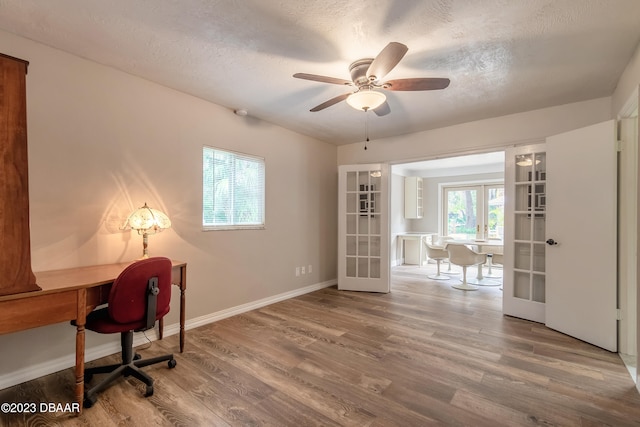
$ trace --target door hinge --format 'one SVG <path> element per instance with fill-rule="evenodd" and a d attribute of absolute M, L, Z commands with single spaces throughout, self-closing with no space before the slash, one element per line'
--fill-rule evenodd
<path fill-rule="evenodd" d="M 616 309 L 616 320 L 623 320 L 622 316 L 622 312 L 621 309 Z"/>
<path fill-rule="evenodd" d="M 621 152 L 623 149 L 623 141 L 621 140 L 617 140 L 616 143 L 616 150 L 617 152 Z"/>

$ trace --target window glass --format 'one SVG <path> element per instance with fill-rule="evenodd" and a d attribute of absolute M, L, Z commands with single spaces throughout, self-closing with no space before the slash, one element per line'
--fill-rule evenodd
<path fill-rule="evenodd" d="M 265 223 L 265 164 L 264 159 L 243 154 L 207 147 L 203 147 L 203 229 L 263 228 Z"/>
<path fill-rule="evenodd" d="M 442 192 L 443 220 L 442 229 L 444 235 L 457 239 L 469 240 L 474 239 L 493 239 L 502 240 L 504 232 L 504 187 L 502 183 L 490 184 L 485 184 L 479 182 L 460 185 L 445 185 Z"/>

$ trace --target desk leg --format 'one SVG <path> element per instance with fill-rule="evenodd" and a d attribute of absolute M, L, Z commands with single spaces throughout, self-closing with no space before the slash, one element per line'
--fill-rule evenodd
<path fill-rule="evenodd" d="M 80 412 L 82 411 L 83 405 L 84 383 L 84 367 L 85 345 L 85 334 L 86 312 L 86 289 L 79 289 L 77 296 L 77 314 L 76 323 L 77 327 L 76 336 L 76 363 L 75 368 L 76 384 L 75 388 L 76 400 L 79 404 Z"/>
<path fill-rule="evenodd" d="M 181 271 L 180 296 L 180 350 L 181 354 L 184 350 L 185 338 L 185 322 L 186 314 L 185 310 L 186 300 L 185 294 L 186 290 L 186 266 L 182 266 Z"/>
<path fill-rule="evenodd" d="M 185 334 L 185 302 L 186 280 L 186 266 L 180 267 L 180 281 L 179 285 L 180 289 L 180 350 L 181 354 L 184 350 Z M 159 339 L 163 339 L 164 318 L 159 319 L 158 328 Z"/>

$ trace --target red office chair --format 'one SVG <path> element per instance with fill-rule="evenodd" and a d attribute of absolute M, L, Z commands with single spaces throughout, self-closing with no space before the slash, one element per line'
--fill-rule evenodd
<path fill-rule="evenodd" d="M 133 350 L 133 332 L 149 330 L 154 327 L 156 320 L 160 319 L 168 313 L 170 308 L 172 263 L 168 258 L 155 257 L 135 262 L 123 270 L 114 282 L 110 292 L 107 307 L 93 311 L 87 316 L 86 329 L 105 334 L 121 333 L 122 363 L 85 369 L 84 377 L 86 385 L 95 374 L 110 373 L 107 377 L 84 393 L 84 406 L 89 408 L 96 402 L 98 393 L 104 390 L 114 381 L 121 377 L 131 375 L 146 384 L 145 398 L 153 394 L 153 379 L 139 368 L 168 360 L 169 369 L 177 366 L 172 354 L 142 360 Z"/>

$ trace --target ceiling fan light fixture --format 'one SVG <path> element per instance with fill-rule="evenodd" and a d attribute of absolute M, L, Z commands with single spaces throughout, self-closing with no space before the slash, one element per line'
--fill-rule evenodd
<path fill-rule="evenodd" d="M 531 156 L 529 155 L 518 155 L 520 156 L 516 156 L 516 165 L 523 167 L 528 167 L 533 166 L 534 162 Z M 535 160 L 535 165 L 541 164 L 541 160 L 536 158 Z"/>
<path fill-rule="evenodd" d="M 369 90 L 362 90 L 352 94 L 348 96 L 346 100 L 348 104 L 352 107 L 357 110 L 364 111 L 373 110 L 383 104 L 386 100 L 386 96 L 382 93 L 377 91 Z"/>

